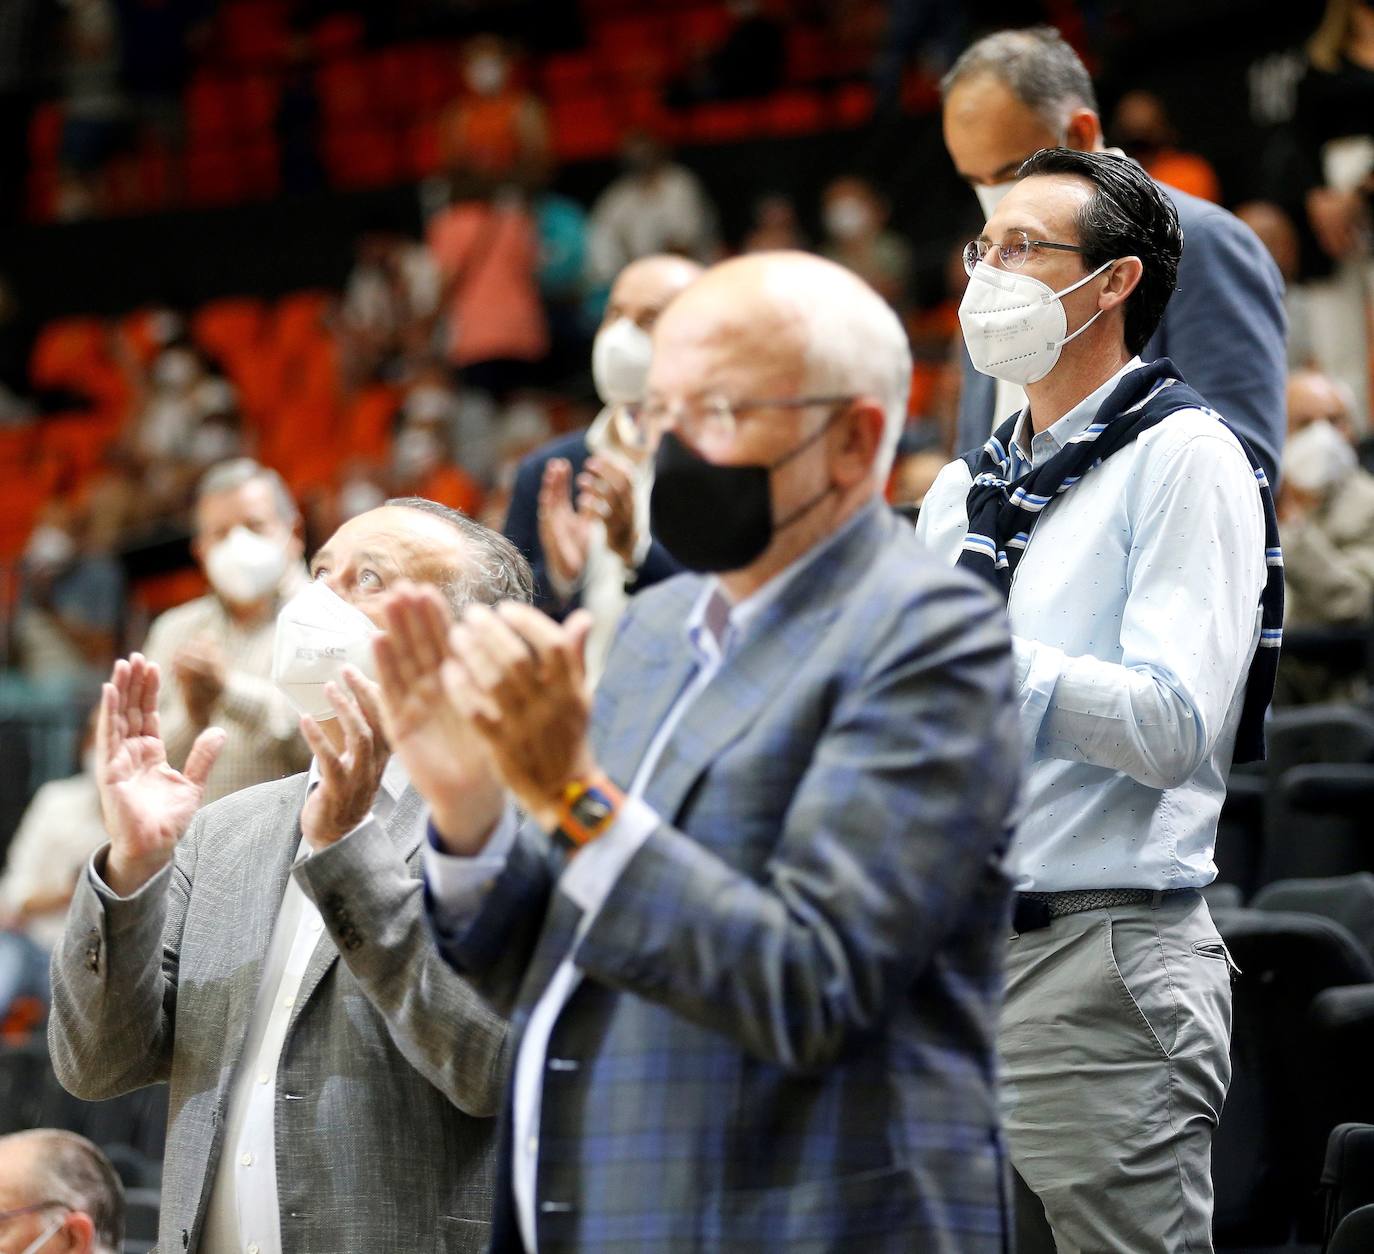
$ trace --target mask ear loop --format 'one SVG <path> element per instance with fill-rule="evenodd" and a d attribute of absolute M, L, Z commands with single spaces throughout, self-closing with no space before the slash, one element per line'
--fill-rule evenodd
<path fill-rule="evenodd" d="M 1106 262 L 1096 270 L 1055 294 L 1055 298 L 1059 299 L 1083 286 L 1114 264 L 1115 258 Z M 1105 311 L 1100 309 L 1078 329 L 1056 343 L 1060 348 L 1075 339 L 1088 329 L 1101 315 Z"/>
<path fill-rule="evenodd" d="M 851 405 L 853 401 L 845 401 L 835 408 L 821 427 L 809 437 L 769 466 L 770 477 L 772 472 L 791 461 L 801 453 L 819 441 L 828 431 L 837 417 Z M 774 522 L 774 532 L 780 531 L 797 521 L 824 500 L 834 489 L 833 485 L 829 485 L 816 495 L 795 509 L 784 520 Z"/>

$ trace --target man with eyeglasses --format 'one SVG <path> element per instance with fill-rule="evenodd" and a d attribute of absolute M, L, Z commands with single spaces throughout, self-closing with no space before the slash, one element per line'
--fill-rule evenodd
<path fill-rule="evenodd" d="M 89 1140 L 70 1132 L 53 1129 L 37 1129 L 0 1137 L 0 1253 L 5 1254 L 118 1254 L 122 1250 L 124 1221 L 124 1194 L 120 1180 L 106 1156 Z"/>
<path fill-rule="evenodd" d="M 1003 1251 L 1010 1234 L 992 1052 L 1008 894 L 1000 865 L 1018 763 L 1005 618 L 985 587 L 930 560 L 881 496 L 906 413 L 911 358 L 899 320 L 878 294 L 841 267 L 810 255 L 758 253 L 715 266 L 671 303 L 657 323 L 645 402 L 636 414 L 655 453 L 654 533 L 689 571 L 632 600 L 590 711 L 580 655 L 585 616 L 557 624 L 523 605 L 465 612 L 455 627 L 432 595 L 397 595 L 377 661 L 395 747 L 431 808 L 426 875 L 439 950 L 513 1017 L 518 1043 L 496 1199 L 492 1254 L 623 1250 L 942 1254 Z M 529 820 L 518 830 L 456 786 L 446 765 L 470 755 L 481 744 Z"/>
<path fill-rule="evenodd" d="M 965 344 L 977 369 L 1025 387 L 1030 404 L 998 427 L 983 448 L 942 469 L 921 510 L 916 536 L 945 560 L 981 575 L 1006 598 L 1014 641 L 1017 708 L 1029 765 L 1008 866 L 1019 888 L 1008 949 L 1007 996 L 999 1032 L 1004 1114 L 1014 1167 L 1043 1206 L 1058 1250 L 1172 1254 L 1211 1250 L 1210 1145 L 1228 1085 L 1232 963 L 1198 891 L 1217 876 L 1212 851 L 1230 765 L 1263 756 L 1263 717 L 1273 690 L 1282 616 L 1282 565 L 1272 498 L 1259 460 L 1166 358 L 1146 364 L 1139 358 L 1173 289 L 1183 240 L 1171 201 L 1125 157 L 1058 149 L 1037 153 L 964 255 L 971 278 L 959 311 Z"/>
<path fill-rule="evenodd" d="M 1148 343 L 1140 349 L 1143 361 L 1169 356 L 1195 388 L 1221 411 L 1254 448 L 1273 483 L 1284 438 L 1284 383 L 1287 327 L 1281 274 L 1253 231 L 1221 207 L 1172 188 L 1162 188 L 1176 208 L 1186 242 L 1175 292 Z M 959 58 L 942 81 L 944 138 L 957 172 L 972 186 L 986 220 L 1016 181 L 1018 167 L 1037 150 L 1058 145 L 1085 152 L 1105 151 L 1092 80 L 1075 52 L 1052 27 L 999 31 L 974 43 Z M 961 449 L 979 448 L 992 429 L 1025 404 L 1025 392 L 1018 384 L 981 375 L 964 357 L 957 437 Z"/>

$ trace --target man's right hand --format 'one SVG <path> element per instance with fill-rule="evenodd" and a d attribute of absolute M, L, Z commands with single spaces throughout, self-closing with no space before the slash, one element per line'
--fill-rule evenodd
<path fill-rule="evenodd" d="M 159 732 L 158 705 L 159 667 L 136 652 L 127 660 L 116 661 L 110 682 L 103 684 L 96 738 L 96 776 L 104 820 L 111 844 L 103 875 L 106 884 L 119 896 L 130 896 L 172 860 L 177 842 L 186 831 L 203 798 L 207 778 L 224 743 L 225 731 L 208 727 L 196 737 L 182 773 L 171 768 Z"/>
<path fill-rule="evenodd" d="M 415 788 L 430 806 L 433 824 L 448 852 L 467 857 L 480 853 L 500 820 L 507 798 L 484 743 L 453 698 L 449 687 L 459 680 L 459 670 L 447 642 L 454 621 L 445 602 L 434 588 L 402 584 L 389 596 L 385 608 L 387 632 L 374 640 L 385 734 L 393 752 L 399 756 Z"/>
<path fill-rule="evenodd" d="M 566 459 L 554 458 L 546 462 L 540 487 L 538 503 L 538 531 L 546 568 L 556 589 L 565 597 L 575 590 L 583 576 L 588 554 L 588 518 L 575 509 L 572 497 L 572 478 L 571 465 Z"/>

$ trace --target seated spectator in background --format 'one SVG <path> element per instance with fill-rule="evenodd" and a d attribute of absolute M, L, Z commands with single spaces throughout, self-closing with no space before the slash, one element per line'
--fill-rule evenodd
<path fill-rule="evenodd" d="M 608 286 L 630 262 L 655 254 L 676 253 L 704 263 L 713 259 L 718 250 L 716 213 L 700 181 L 691 171 L 673 162 L 663 141 L 641 129 L 626 136 L 621 153 L 625 171 L 604 190 L 592 207 L 589 223 L 588 257 L 592 282 Z"/>
<path fill-rule="evenodd" d="M 888 497 L 890 504 L 915 517 L 934 481 L 949 459 L 939 440 L 938 432 L 930 433 L 909 429 L 899 442 L 889 482 Z"/>
<path fill-rule="evenodd" d="M 298 730 L 296 713 L 270 680 L 276 611 L 304 582 L 299 516 L 294 502 L 277 473 L 245 458 L 215 466 L 200 482 L 194 509 L 192 551 L 212 587 L 208 594 L 163 613 L 152 625 L 143 651 L 167 678 L 161 690 L 161 732 L 172 767 L 182 770 L 198 736 L 215 722 L 225 727 L 225 745 L 207 781 L 205 799 L 209 802 L 251 785 L 280 778 L 303 768 L 311 756 Z"/>
<path fill-rule="evenodd" d="M 755 204 L 751 229 L 741 243 L 741 252 L 804 250 L 809 246 L 799 224 L 794 203 L 786 194 L 778 193 L 761 197 Z"/>
<path fill-rule="evenodd" d="M 1205 200 L 1220 204 L 1222 198 L 1219 180 L 1213 167 L 1203 156 L 1178 149 L 1178 134 L 1169 119 L 1163 102 L 1151 92 L 1136 89 L 1124 95 L 1116 108 L 1111 129 L 1115 143 L 1140 164 L 1157 181 Z"/>
<path fill-rule="evenodd" d="M 651 472 L 638 448 L 632 422 L 627 428 L 626 406 L 641 400 L 651 352 L 650 334 L 660 312 L 702 272 L 696 263 L 674 255 L 649 256 L 626 267 L 615 281 L 593 349 L 593 376 L 603 408 L 587 430 L 574 432 L 542 446 L 519 464 L 504 527 L 505 533 L 530 560 L 534 571 L 537 603 L 559 618 L 583 603 L 596 617 L 594 657 L 601 659 L 627 595 L 675 573 L 678 566 L 648 537 L 646 508 Z"/>
<path fill-rule="evenodd" d="M 456 614 L 473 602 L 528 601 L 529 567 L 504 538 L 431 501 L 397 500 L 347 523 L 314 555 L 312 582 L 282 610 L 275 678 L 290 693 L 315 756 L 311 770 L 202 806 L 205 782 L 225 738 L 222 729 L 202 731 L 181 773 L 170 767 L 153 721 L 160 671 L 140 655 L 118 662 L 102 694 L 96 769 L 111 837 L 81 875 L 63 941 L 54 958 L 49 1045 L 57 1078 L 75 1095 L 95 1101 L 165 1080 L 171 1084 L 158 1243 L 167 1251 L 448 1251 L 477 1254 L 489 1239 L 495 1113 L 506 1077 L 506 1024 L 438 956 L 424 918 L 419 866 L 422 804 L 378 723 L 376 687 L 346 661 L 368 662 L 389 587 L 407 580 L 438 590 Z M 482 807 L 499 788 L 481 757 L 444 762 L 445 776 Z"/>
<path fill-rule="evenodd" d="M 518 195 L 502 193 L 492 199 L 464 199 L 432 217 L 427 230 L 427 244 L 441 275 L 440 307 L 448 322 L 443 335 L 448 360 L 466 384 L 501 397 L 529 381 L 531 367 L 546 355 L 550 343 L 537 280 L 539 257 L 535 221 Z"/>
<path fill-rule="evenodd" d="M 73 0 L 66 8 L 57 73 L 63 94 L 63 125 L 60 154 L 60 172 L 55 209 L 57 218 L 69 221 L 88 218 L 106 210 L 106 165 L 128 133 L 128 110 L 120 82 L 119 16 L 113 0 Z"/>
<path fill-rule="evenodd" d="M 123 1185 L 108 1158 L 92 1142 L 72 1132 L 42 1128 L 0 1137 L 0 1238 L 6 1250 L 46 1254 L 50 1251 L 68 1251 L 72 1254 L 122 1254 L 124 1233 L 125 1203 Z"/>
<path fill-rule="evenodd" d="M 441 153 L 446 169 L 463 179 L 474 179 L 487 188 L 509 181 L 525 185 L 539 178 L 548 160 L 549 141 L 547 117 L 542 102 L 515 80 L 511 47 L 495 36 L 483 35 L 468 42 L 461 54 L 466 94 L 450 106 L 440 122 Z"/>
<path fill-rule="evenodd" d="M 350 377 L 345 382 L 355 386 L 375 380 L 405 377 L 409 365 L 424 358 L 432 345 L 441 292 L 441 278 L 430 250 L 385 218 L 379 218 L 365 228 L 355 247 L 355 263 L 347 281 L 340 309 L 341 358 Z"/>
<path fill-rule="evenodd" d="M 754 99 L 770 95 L 782 85 L 786 68 L 786 29 L 778 14 L 769 11 L 777 6 L 764 0 L 728 0 L 726 7 L 734 21 L 719 46 L 690 49 L 691 64 L 683 77 L 670 85 L 666 95 L 666 103 L 673 108 L 689 107 L 695 104 L 740 99 Z"/>
<path fill-rule="evenodd" d="M 1278 507 L 1284 562 L 1287 625 L 1293 628 L 1362 625 L 1374 621 L 1374 478 L 1358 464 L 1349 396 L 1335 381 L 1313 370 L 1292 374 L 1288 386 L 1288 439 L 1284 449 Z M 1365 694 L 1364 678 L 1335 676 L 1319 659 L 1286 651 L 1280 665 L 1278 698 L 1289 703 L 1357 699 Z"/>
<path fill-rule="evenodd" d="M 0 887 L 0 1020 L 17 996 L 36 997 L 46 1004 L 49 996 L 48 957 L 60 940 L 77 878 L 90 856 L 107 840 L 94 772 L 95 715 L 93 711 L 82 740 L 79 773 L 67 779 L 53 780 L 41 786 L 29 803 L 8 846 Z"/>
<path fill-rule="evenodd" d="M 431 424 L 441 434 L 446 454 L 482 485 L 490 483 L 497 461 L 498 423 L 495 405 L 487 394 L 480 391 L 455 387 L 450 374 L 440 361 L 431 359 L 417 369 L 401 403 L 399 415 L 403 429 L 407 424 Z"/>
<path fill-rule="evenodd" d="M 77 685 L 89 683 L 94 675 L 107 668 L 117 646 L 125 608 L 125 588 L 122 570 L 91 529 L 89 509 L 78 501 L 56 501 L 45 508 L 31 534 L 20 562 L 18 603 L 13 624 L 22 673 L 33 682 Z"/>
<path fill-rule="evenodd" d="M 423 496 L 472 516 L 480 510 L 483 497 L 482 485 L 452 458 L 449 445 L 449 432 L 444 416 L 422 410 L 403 414 L 403 420 L 392 442 L 392 457 L 388 480 L 392 495 Z"/>
<path fill-rule="evenodd" d="M 899 234 L 886 229 L 888 208 L 885 202 L 865 180 L 852 176 L 844 176 L 831 182 L 823 192 L 822 219 L 826 235 L 820 250 L 823 255 L 843 265 L 863 279 L 900 312 L 906 305 L 912 265 L 910 246 Z"/>
<path fill-rule="evenodd" d="M 1293 221 L 1281 206 L 1271 201 L 1250 201 L 1236 207 L 1235 215 L 1254 231 L 1274 260 L 1284 281 L 1284 304 L 1288 319 L 1287 362 L 1290 370 L 1314 368 L 1316 364 L 1317 345 L 1313 325 L 1312 295 L 1300 281 L 1300 239 Z"/>

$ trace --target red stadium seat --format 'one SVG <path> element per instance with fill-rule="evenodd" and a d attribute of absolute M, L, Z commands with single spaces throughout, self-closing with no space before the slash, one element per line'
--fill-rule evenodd
<path fill-rule="evenodd" d="M 321 19 L 311 31 L 311 43 L 316 56 L 323 61 L 350 53 L 362 45 L 366 32 L 365 22 L 358 13 L 337 13 Z"/>
<path fill-rule="evenodd" d="M 229 148 L 193 149 L 187 153 L 185 163 L 185 180 L 187 201 L 194 205 L 204 207 L 237 203 L 243 199 L 247 184 L 246 173 L 240 152 Z"/>
<path fill-rule="evenodd" d="M 424 178 L 439 172 L 443 164 L 439 122 L 431 120 L 415 124 L 408 128 L 405 149 L 408 158 L 407 171 L 411 177 Z"/>
<path fill-rule="evenodd" d="M 604 93 L 555 101 L 551 110 L 552 145 L 556 156 L 563 160 L 577 160 L 609 156 L 618 149 L 623 131 L 622 123 Z"/>
<path fill-rule="evenodd" d="M 705 144 L 737 141 L 756 134 L 761 129 L 762 115 L 759 107 L 751 102 L 727 102 L 697 106 L 689 113 L 686 123 L 686 132 L 691 141 Z"/>
<path fill-rule="evenodd" d="M 732 17 L 722 4 L 695 8 L 673 16 L 673 38 L 680 45 L 689 49 L 714 49 L 722 43 L 734 24 Z"/>
<path fill-rule="evenodd" d="M 787 34 L 787 80 L 792 83 L 802 84 L 824 79 L 833 74 L 834 55 L 824 32 L 808 26 L 799 25 L 791 28 Z"/>
<path fill-rule="evenodd" d="M 246 66 L 263 66 L 279 64 L 285 60 L 290 41 L 287 6 L 279 0 L 233 0 L 221 7 L 217 19 L 216 54 L 229 63 Z"/>
<path fill-rule="evenodd" d="M 344 442 L 348 455 L 374 461 L 381 461 L 387 453 L 400 396 L 398 389 L 379 383 L 360 392 L 349 405 L 343 422 Z"/>
<path fill-rule="evenodd" d="M 591 94 L 604 88 L 603 71 L 600 62 L 593 56 L 577 53 L 551 55 L 546 58 L 541 69 L 545 95 L 552 99 Z"/>
<path fill-rule="evenodd" d="M 33 386 L 43 388 L 69 388 L 80 390 L 96 375 L 108 368 L 106 348 L 107 331 L 104 323 L 99 318 L 78 316 L 55 320 L 45 325 L 36 336 L 30 358 L 30 378 Z"/>
<path fill-rule="evenodd" d="M 763 128 L 768 134 L 783 136 L 813 133 L 824 129 L 826 117 L 825 101 L 816 92 L 799 89 L 781 91 L 765 101 L 761 109 L 761 120 Z"/>
<path fill-rule="evenodd" d="M 36 162 L 55 161 L 60 149 L 64 120 L 64 109 L 60 102 L 45 102 L 36 106 L 30 118 L 29 131 L 29 151 L 31 159 Z"/>
<path fill-rule="evenodd" d="M 851 83 L 843 86 L 836 91 L 833 102 L 833 107 L 836 124 L 841 127 L 855 127 L 867 124 L 872 118 L 874 103 L 874 90 L 868 83 Z"/>
<path fill-rule="evenodd" d="M 201 72 L 193 78 L 186 89 L 185 104 L 189 144 L 192 148 L 203 145 L 225 142 L 238 129 L 236 81 L 224 75 Z"/>
<path fill-rule="evenodd" d="M 370 115 L 372 107 L 369 80 L 369 65 L 364 57 L 351 57 L 326 63 L 316 72 L 315 85 L 322 112 L 330 123 L 364 120 Z"/>
<path fill-rule="evenodd" d="M 405 176 L 406 158 L 403 141 L 394 130 L 380 126 L 356 125 L 349 127 L 335 127 L 327 130 L 324 139 L 326 167 L 334 184 L 341 188 L 364 188 L 379 187 L 400 181 Z"/>
<path fill-rule="evenodd" d="M 0 512 L 0 561 L 14 561 L 21 555 L 39 512 L 47 500 L 49 485 L 47 481 L 27 473 L 19 474 L 7 472 L 0 476 L 0 496 L 6 505 Z"/>

